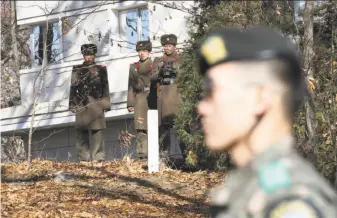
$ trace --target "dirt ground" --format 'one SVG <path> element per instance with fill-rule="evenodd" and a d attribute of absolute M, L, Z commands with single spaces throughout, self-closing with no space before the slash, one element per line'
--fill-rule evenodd
<path fill-rule="evenodd" d="M 21 217 L 25 218 L 36 217 L 46 218 L 51 217 L 137 217 L 209 217 L 208 204 L 208 193 L 210 188 L 222 182 L 225 174 L 201 171 L 193 172 L 184 172 L 163 167 L 159 173 L 148 174 L 144 163 L 128 159 L 118 162 L 88 163 L 77 163 L 57 162 L 42 160 L 34 160 L 31 165 L 30 170 L 26 172 L 26 163 L 16 164 L 1 164 L 1 217 Z"/>

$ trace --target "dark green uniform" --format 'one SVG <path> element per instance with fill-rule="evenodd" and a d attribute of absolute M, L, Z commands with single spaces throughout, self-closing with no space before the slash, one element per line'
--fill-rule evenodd
<path fill-rule="evenodd" d="M 159 116 L 159 129 L 161 149 L 164 153 L 168 154 L 170 146 L 170 128 L 174 125 L 174 120 L 178 112 L 181 100 L 176 81 L 177 74 L 179 73 L 179 56 L 177 52 L 174 52 L 170 55 L 165 54 L 161 57 L 155 57 L 153 64 L 153 68 L 151 78 L 152 80 L 156 80 L 158 84 L 157 88 L 158 98 L 157 104 Z M 173 33 L 168 35 L 163 35 L 161 38 L 161 42 L 163 46 L 167 44 L 171 44 L 175 46 L 177 43 L 177 38 Z M 180 145 L 183 154 L 184 153 L 185 147 L 181 141 Z"/>
<path fill-rule="evenodd" d="M 101 66 L 94 63 L 89 65 L 85 62 L 81 65 L 74 66 L 72 71 L 70 95 L 69 108 L 75 113 L 75 127 L 77 131 L 76 150 L 80 161 L 90 161 L 90 144 L 89 135 L 91 130 L 92 136 L 92 141 L 91 145 L 92 151 L 92 156 L 93 160 L 100 161 L 104 160 L 105 156 L 105 152 L 103 134 L 102 130 L 106 128 L 106 125 L 104 112 L 111 109 L 107 71 L 106 67 Z"/>
<path fill-rule="evenodd" d="M 150 57 L 145 60 L 140 60 L 137 62 L 130 64 L 129 74 L 128 97 L 127 103 L 127 107 L 134 107 L 134 126 L 137 132 L 136 137 L 136 153 L 139 158 L 146 158 L 148 153 L 148 146 L 147 123 L 147 112 L 149 108 L 148 104 L 148 100 L 150 89 L 151 82 L 150 77 L 152 69 L 152 61 Z M 138 41 L 136 47 L 137 51 L 141 50 L 145 50 L 152 51 L 152 46 L 150 41 Z"/>
<path fill-rule="evenodd" d="M 310 218 L 330 218 L 337 217 L 337 197 L 336 192 L 316 171 L 310 164 L 298 155 L 293 145 L 292 135 L 280 139 L 265 149 L 261 149 L 261 153 L 252 155 L 252 160 L 244 166 L 239 167 L 227 176 L 225 184 L 215 189 L 211 195 L 211 211 L 212 217 L 220 218 L 235 217 L 246 218 L 250 217 L 257 218 L 289 218 L 293 217 Z M 288 70 L 279 72 L 278 78 L 283 80 L 289 90 L 293 90 L 290 110 L 294 112 L 298 109 L 303 98 L 303 88 L 305 84 L 301 68 L 299 55 L 296 47 L 279 33 L 268 28 L 256 27 L 244 32 L 238 29 L 223 28 L 211 33 L 202 44 L 200 49 L 199 70 L 204 78 L 209 69 L 222 63 L 233 62 L 238 64 L 241 60 L 254 62 L 260 60 L 281 60 L 288 64 Z M 210 93 L 212 89 L 210 81 L 206 78 L 205 85 Z"/>

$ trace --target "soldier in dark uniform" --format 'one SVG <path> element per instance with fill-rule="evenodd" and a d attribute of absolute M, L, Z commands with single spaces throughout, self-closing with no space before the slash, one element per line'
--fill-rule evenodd
<path fill-rule="evenodd" d="M 97 48 L 95 44 L 85 44 L 81 46 L 81 52 L 84 57 L 84 62 L 80 65 L 74 66 L 72 72 L 69 105 L 70 110 L 76 115 L 75 127 L 77 131 L 76 149 L 80 161 L 91 161 L 89 133 L 91 134 L 92 140 L 91 146 L 92 154 L 93 161 L 103 161 L 105 157 L 105 149 L 104 145 L 103 132 L 102 130 L 106 128 L 105 116 L 105 112 L 111 109 L 108 80 L 107 71 L 106 67 L 100 65 L 96 65 L 94 61 Z"/>
<path fill-rule="evenodd" d="M 180 97 L 177 86 L 176 81 L 177 74 L 179 73 L 179 56 L 176 50 L 177 40 L 177 36 L 173 34 L 166 34 L 161 36 L 161 43 L 163 47 L 164 51 L 164 55 L 161 57 L 157 57 L 154 59 L 153 68 L 152 72 L 151 79 L 157 81 L 158 86 L 157 87 L 158 99 L 157 103 L 159 116 L 159 129 L 160 139 L 161 147 L 160 145 L 161 152 L 163 156 L 169 156 L 170 140 L 170 129 L 173 126 L 175 117 L 178 111 L 180 102 Z M 185 157 L 185 145 L 181 142 L 180 144 L 184 159 Z"/>
<path fill-rule="evenodd" d="M 149 95 L 151 82 L 150 77 L 152 69 L 152 61 L 149 55 L 152 50 L 152 43 L 149 41 L 139 41 L 136 45 L 136 49 L 139 55 L 139 61 L 134 63 L 130 64 L 129 77 L 128 95 L 127 106 L 129 111 L 134 111 L 134 125 L 137 132 L 136 139 L 136 146 L 137 158 L 142 159 L 147 158 L 148 153 L 147 122 L 148 100 Z"/>
<path fill-rule="evenodd" d="M 206 145 L 213 150 L 228 150 L 237 168 L 227 176 L 225 183 L 213 191 L 211 198 L 211 209 L 212 217 L 227 217 L 286 218 L 290 217 L 313 218 L 327 218 L 337 217 L 337 196 L 335 190 L 318 174 L 314 168 L 299 155 L 293 147 L 292 128 L 294 114 L 300 105 L 305 93 L 305 80 L 301 71 L 300 60 L 296 47 L 279 33 L 271 29 L 260 27 L 255 27 L 244 32 L 237 29 L 220 29 L 211 33 L 201 45 L 200 54 L 200 72 L 204 78 L 205 91 L 203 98 L 198 107 L 204 129 Z"/>

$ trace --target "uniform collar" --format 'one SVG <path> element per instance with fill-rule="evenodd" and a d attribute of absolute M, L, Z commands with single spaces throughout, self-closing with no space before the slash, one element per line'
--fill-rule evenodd
<path fill-rule="evenodd" d="M 150 58 L 149 56 L 147 59 L 143 60 L 139 59 L 139 62 L 143 63 L 149 60 Z"/>
<path fill-rule="evenodd" d="M 178 55 L 177 51 L 174 51 L 172 54 L 168 55 L 165 53 L 164 54 L 165 56 L 170 57 L 174 57 Z"/>
<path fill-rule="evenodd" d="M 85 60 L 83 63 L 83 65 L 88 66 L 92 66 L 96 65 L 95 60 L 92 64 L 88 64 Z"/>
<path fill-rule="evenodd" d="M 293 148 L 293 138 L 290 134 L 281 138 L 276 142 L 271 145 L 263 152 L 255 156 L 248 166 L 249 166 L 255 169 L 259 168 L 259 167 L 268 162 L 279 159 L 279 158 L 284 156 L 293 152 L 295 152 Z"/>

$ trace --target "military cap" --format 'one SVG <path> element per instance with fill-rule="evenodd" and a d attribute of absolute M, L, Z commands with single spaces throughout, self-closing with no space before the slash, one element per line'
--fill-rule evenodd
<path fill-rule="evenodd" d="M 219 64 L 231 61 L 250 60 L 282 59 L 291 64 L 293 71 L 296 75 L 291 75 L 300 78 L 301 70 L 299 55 L 295 46 L 291 41 L 284 37 L 283 37 L 281 33 L 265 27 L 255 27 L 247 30 L 246 32 L 239 29 L 231 28 L 222 28 L 210 33 L 200 47 L 199 56 L 199 72 L 204 76 L 208 69 Z"/>
<path fill-rule="evenodd" d="M 141 50 L 145 50 L 152 51 L 152 45 L 151 41 L 138 41 L 136 44 L 136 50 L 137 52 Z"/>
<path fill-rule="evenodd" d="M 97 46 L 94 44 L 83 44 L 81 47 L 81 53 L 84 55 L 95 55 L 97 52 Z"/>
<path fill-rule="evenodd" d="M 177 42 L 177 36 L 173 34 L 165 34 L 161 36 L 161 42 L 162 46 L 164 46 L 168 44 L 173 44 L 171 45 L 176 46 Z"/>

